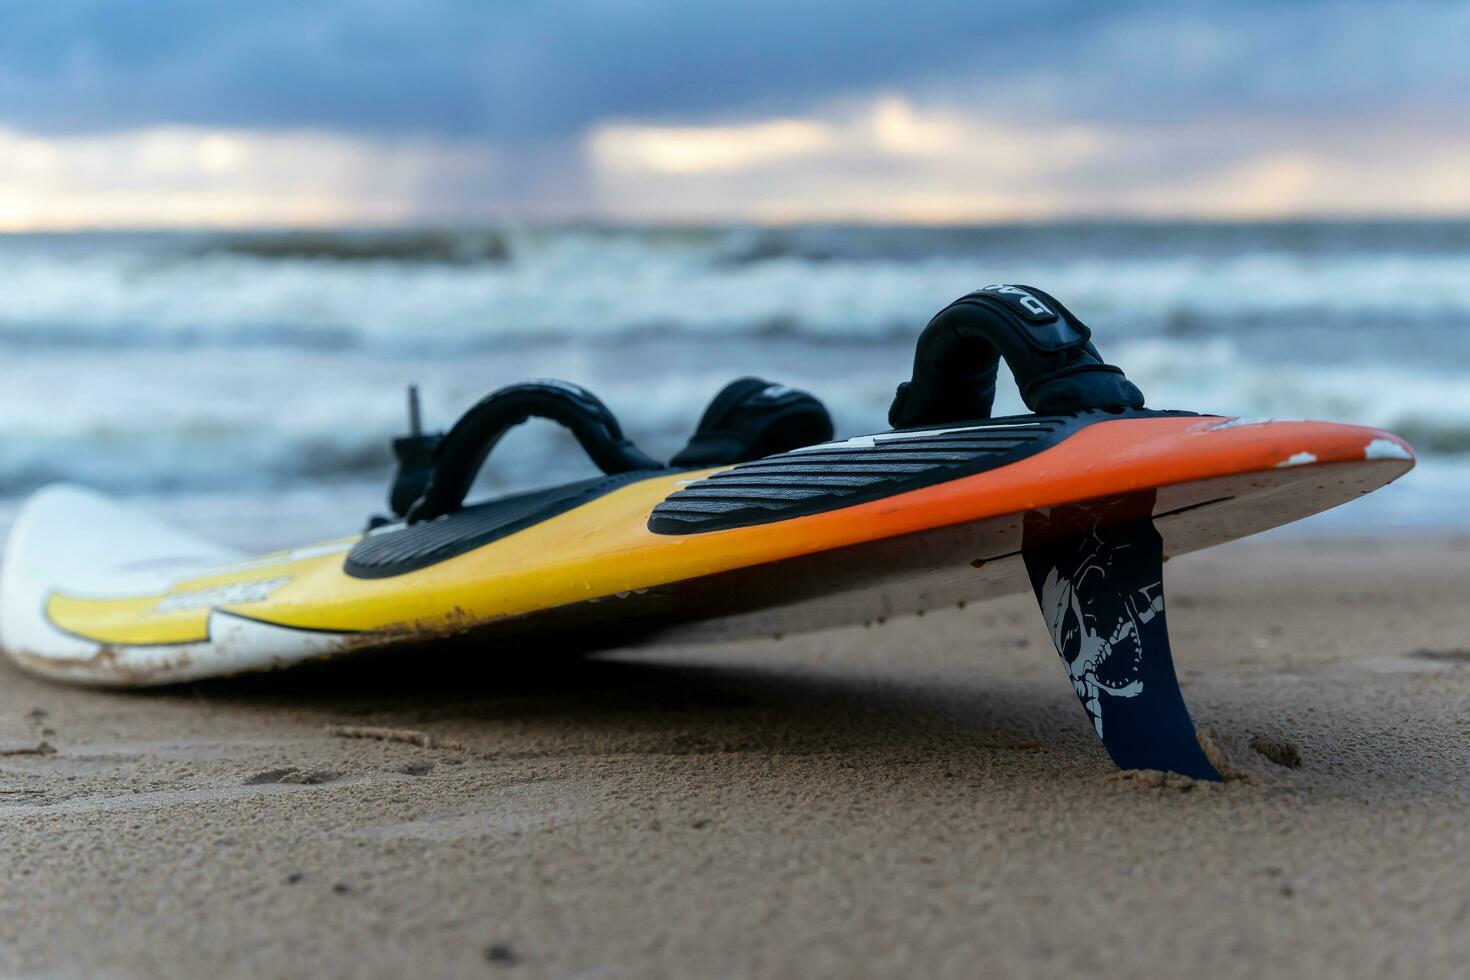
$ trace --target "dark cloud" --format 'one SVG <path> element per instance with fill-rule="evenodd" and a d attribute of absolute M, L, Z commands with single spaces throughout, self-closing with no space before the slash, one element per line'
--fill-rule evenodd
<path fill-rule="evenodd" d="M 1464 103 L 1470 76 L 1460 49 L 1470 25 L 1470 4 L 1155 3 L 1040 0 L 1004 3 L 829 0 L 544 0 L 404 0 L 260 0 L 207 3 L 0 0 L 0 124 L 45 133 L 103 131 L 165 123 L 272 128 L 311 126 L 374 133 L 418 132 L 513 141 L 553 140 L 604 118 L 699 119 L 718 114 L 797 112 L 819 101 L 885 88 L 919 92 L 947 102 L 984 101 L 987 113 L 1122 116 L 1195 111 L 1279 111 L 1375 100 Z"/>

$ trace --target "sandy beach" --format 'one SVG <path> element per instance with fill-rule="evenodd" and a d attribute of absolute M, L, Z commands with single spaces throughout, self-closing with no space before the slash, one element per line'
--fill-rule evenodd
<path fill-rule="evenodd" d="M 1089 731 L 1028 596 L 888 624 L 757 643 L 537 663 L 536 650 L 468 651 L 352 662 L 241 681 L 134 695 L 65 689 L 0 666 L 0 857 L 8 871 L 0 902 L 0 971 L 18 976 L 799 976 L 1294 975 L 1444 975 L 1461 971 L 1469 955 L 1470 752 L 1470 538 L 1337 541 L 1280 535 L 1170 562 L 1170 618 L 1183 685 L 1197 720 L 1237 777 L 1219 786 L 1115 772 Z"/>

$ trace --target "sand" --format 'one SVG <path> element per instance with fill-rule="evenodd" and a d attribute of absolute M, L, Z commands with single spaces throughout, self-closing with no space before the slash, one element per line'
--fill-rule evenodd
<path fill-rule="evenodd" d="M 1470 540 L 1322 541 L 1290 536 L 1185 557 L 1168 565 L 1171 624 L 1187 700 L 1242 778 L 1218 786 L 1116 773 L 1094 741 L 1027 596 L 905 621 L 784 640 L 540 664 L 531 648 L 476 670 L 467 652 L 368 662 L 165 692 L 121 694 L 65 689 L 0 666 L 0 972 L 54 976 L 710 976 L 1383 975 L 1464 974 L 1470 954 Z"/>

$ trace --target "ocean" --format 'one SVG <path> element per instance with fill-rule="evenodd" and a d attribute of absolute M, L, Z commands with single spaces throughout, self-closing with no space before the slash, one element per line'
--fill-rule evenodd
<path fill-rule="evenodd" d="M 682 446 L 708 399 L 729 379 L 750 373 L 810 390 L 826 400 L 842 434 L 881 429 L 895 385 L 907 377 L 914 338 L 932 313 L 957 296 L 989 282 L 1021 282 L 1047 289 L 1088 323 L 1102 352 L 1141 386 L 1150 406 L 1236 415 L 1317 418 L 1385 426 L 1409 439 L 1421 465 L 1400 483 L 1307 524 L 1337 534 L 1470 526 L 1470 222 L 1305 222 L 1225 225 L 1096 222 L 964 228 L 873 227 L 715 228 L 572 227 L 480 229 L 454 232 L 94 233 L 0 236 L 0 524 L 39 485 L 65 479 L 116 494 L 247 546 L 270 547 L 355 530 L 382 501 L 391 467 L 387 441 L 404 429 L 404 386 L 420 385 L 427 424 L 441 428 L 495 387 L 531 377 L 564 377 L 598 393 L 644 450 L 665 458 Z M 592 472 L 568 438 L 545 426 L 524 426 L 497 450 L 480 482 L 485 493 L 576 478 Z M 1023 410 L 1005 383 L 996 413 Z"/>

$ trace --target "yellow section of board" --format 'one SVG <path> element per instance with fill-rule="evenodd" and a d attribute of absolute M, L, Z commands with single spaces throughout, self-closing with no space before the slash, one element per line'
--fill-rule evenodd
<path fill-rule="evenodd" d="M 110 598 L 53 594 L 47 602 L 47 616 L 59 629 L 97 642 L 124 645 L 174 644 L 206 640 L 209 609 L 216 608 L 288 627 L 343 632 L 399 631 L 486 621 L 646 587 L 732 567 L 725 548 L 709 546 L 719 534 L 702 536 L 702 541 L 651 534 L 645 527 L 648 513 L 680 483 L 706 474 L 685 472 L 640 481 L 513 535 L 421 570 L 381 579 L 358 579 L 343 572 L 345 549 L 298 559 L 288 552 L 195 578 L 178 580 L 166 594 Z"/>
<path fill-rule="evenodd" d="M 166 597 L 157 595 L 123 599 L 97 599 L 53 593 L 46 602 L 46 616 L 58 628 L 86 639 L 114 645 L 161 645 L 193 642 L 207 638 L 207 623 L 209 608 L 171 612 L 158 612 L 159 603 Z"/>

